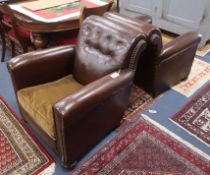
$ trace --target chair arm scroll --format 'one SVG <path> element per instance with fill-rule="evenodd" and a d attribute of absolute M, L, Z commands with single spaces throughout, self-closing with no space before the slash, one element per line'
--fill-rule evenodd
<path fill-rule="evenodd" d="M 179 54 L 190 47 L 195 46 L 196 48 L 200 41 L 202 36 L 199 34 L 195 32 L 189 32 L 176 38 L 170 42 L 164 45 L 164 46 L 158 60 L 156 61 L 159 63 L 163 61 L 165 61 L 169 59 L 175 55 Z"/>
<path fill-rule="evenodd" d="M 133 71 L 129 71 L 125 70 L 127 71 L 121 71 L 118 77 L 114 78 L 111 77 L 111 74 L 108 75 L 87 85 L 79 91 L 65 98 L 58 102 L 54 105 L 54 109 L 58 115 L 57 117 L 62 118 L 63 121 L 64 119 L 66 126 L 67 124 L 69 125 L 79 120 L 80 119 L 80 115 L 81 113 L 85 113 L 89 110 L 101 103 L 108 98 L 112 96 L 120 91 L 119 89 L 122 89 L 128 86 L 132 85 Z M 76 116 L 78 117 L 73 117 Z"/>
<path fill-rule="evenodd" d="M 87 85 L 78 92 L 65 98 L 54 105 L 54 111 L 56 130 L 58 141 L 57 145 L 62 158 L 63 162 L 69 162 L 73 163 L 73 161 L 77 160 L 85 153 L 96 144 L 104 137 L 113 129 L 120 124 L 122 118 L 125 110 L 128 104 L 132 82 L 134 72 L 130 71 L 122 71 L 118 77 L 112 78 L 108 75 Z"/>
<path fill-rule="evenodd" d="M 31 52 L 15 57 L 8 62 L 7 66 L 12 78 L 13 84 L 15 88 L 15 91 L 27 87 L 49 82 L 49 81 L 53 81 L 71 73 L 74 61 L 75 50 L 74 46 L 60 46 L 62 47 L 57 47 L 48 49 L 35 51 Z"/>

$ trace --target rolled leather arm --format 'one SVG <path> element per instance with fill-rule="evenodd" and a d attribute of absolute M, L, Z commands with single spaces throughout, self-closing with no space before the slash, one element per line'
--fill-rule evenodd
<path fill-rule="evenodd" d="M 75 50 L 74 46 L 60 46 L 62 47 L 58 47 L 47 49 L 35 51 L 28 53 L 15 57 L 9 61 L 7 65 L 16 91 L 25 87 L 33 86 L 39 84 L 46 83 L 57 79 L 71 73 L 72 71 L 73 64 L 74 60 Z"/>
<path fill-rule="evenodd" d="M 81 116 L 80 114 L 85 113 L 89 110 L 93 109 L 96 106 L 101 103 L 106 99 L 110 97 L 121 90 L 118 90 L 127 86 L 131 86 L 134 74 L 133 71 L 125 70 L 120 72 L 119 76 L 115 78 L 112 78 L 110 74 L 95 81 L 83 87 L 82 89 L 75 93 L 61 100 L 54 105 L 54 110 L 56 114 L 56 118 L 63 121 L 62 123 L 67 126 L 72 124 L 81 119 L 82 114 Z"/>
<path fill-rule="evenodd" d="M 187 49 L 193 45 L 198 45 L 201 39 L 201 34 L 194 32 L 188 32 L 174 39 L 170 42 L 164 45 L 164 46 L 158 60 L 157 59 L 157 64 L 163 61 L 165 61 L 171 58 L 173 55 L 178 54 L 186 49 Z"/>
<path fill-rule="evenodd" d="M 128 70 L 126 71 L 122 71 L 118 77 L 113 78 L 108 75 L 87 85 L 79 91 L 71 95 L 56 103 L 53 108 L 54 109 L 55 123 L 58 143 L 57 143 L 60 154 L 63 161 L 64 165 L 72 164 L 74 161 L 79 159 L 85 153 L 102 139 L 106 134 L 119 125 L 128 104 L 129 94 L 130 96 L 132 82 L 134 73 Z"/>

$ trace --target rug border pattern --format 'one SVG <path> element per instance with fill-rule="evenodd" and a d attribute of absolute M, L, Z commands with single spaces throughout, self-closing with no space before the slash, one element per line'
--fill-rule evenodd
<path fill-rule="evenodd" d="M 96 161 L 97 162 L 96 159 L 100 159 L 98 161 L 99 162 L 103 161 L 104 157 L 102 155 L 107 151 L 115 144 L 116 140 L 118 140 L 122 139 L 124 134 L 131 130 L 135 127 L 137 121 L 140 119 L 138 115 L 129 125 L 131 126 L 123 128 L 121 129 L 123 130 L 122 132 L 118 134 L 103 146 L 100 148 L 100 152 L 98 154 L 98 151 L 91 156 L 84 164 L 79 167 L 74 171 L 73 171 L 72 175 L 75 175 L 81 173 L 85 171 L 87 167 L 91 166 L 92 163 Z M 184 144 L 178 144 L 180 145 L 176 146 L 175 145 L 176 149 L 181 150 L 179 149 L 183 148 L 188 151 L 186 151 L 184 156 L 182 156 L 193 164 L 197 166 L 204 171 L 208 171 L 209 169 L 209 159 L 206 159 L 206 157 L 202 157 L 201 155 L 197 154 L 197 152 L 195 153 L 191 150 Z M 158 127 L 154 127 L 152 132 L 151 129 L 149 133 L 149 134 L 156 132 L 157 128 Z M 172 137 L 171 135 L 165 132 L 165 133 L 162 134 L 166 136 L 164 137 Z M 167 145 L 167 138 L 166 140 L 163 139 L 163 141 L 160 141 Z M 97 163 L 94 165 L 93 163 L 93 166 L 97 172 Z M 144 117 L 145 121 L 150 121 Z M 204 163 L 201 163 L 201 158 Z M 174 150 L 171 145 L 170 148 Z M 176 142 L 180 142 L 179 140 L 177 141 L 173 141 Z M 131 140 L 131 141 L 127 143 L 127 144 L 133 141 Z M 131 139 L 133 137 L 135 136 L 131 136 Z M 157 136 L 157 140 L 158 138 L 160 136 Z M 194 157 L 192 158 L 191 156 L 193 155 Z M 101 155 L 102 156 L 101 160 L 100 160 Z M 208 167 L 207 165 L 208 163 Z"/>
<path fill-rule="evenodd" d="M 20 125 L 16 126 L 20 131 L 21 133 L 22 131 L 27 138 L 25 139 L 29 141 L 32 143 L 33 143 L 33 147 L 40 151 L 47 161 L 40 167 L 33 172 L 30 172 L 34 175 L 42 173 L 42 171 L 45 171 L 47 169 L 54 169 L 55 163 L 51 156 L 49 154 L 46 150 L 41 144 L 35 136 L 33 135 L 32 134 L 26 126 L 24 126 L 24 125 L 20 118 L 17 117 L 16 113 L 12 110 L 8 104 L 4 99 L 1 95 L 0 98 L 2 104 L 6 111 L 3 112 L 8 112 L 12 116 L 11 119 L 12 120 L 15 122 L 16 122 Z"/>
<path fill-rule="evenodd" d="M 205 141 L 205 137 L 204 139 L 201 134 L 201 138 L 198 136 L 200 135 L 199 133 L 200 131 L 203 132 L 203 131 L 196 127 L 195 128 L 194 132 L 190 132 L 192 131 L 188 129 L 189 126 L 185 126 L 188 128 L 186 128 L 181 124 L 177 121 L 175 120 L 177 119 L 188 111 L 189 111 L 188 109 L 196 102 L 200 99 L 202 98 L 203 94 L 207 94 L 207 92 L 209 95 L 207 96 L 210 96 L 210 91 L 209 89 L 209 93 L 208 90 L 209 88 L 210 90 L 210 83 L 208 83 L 204 88 L 199 91 L 196 95 L 192 97 L 192 99 L 188 102 L 177 112 L 172 116 L 171 116 L 169 120 L 175 124 L 179 127 L 184 130 L 191 135 L 203 143 L 207 146 L 210 147 L 210 144 Z M 197 110 L 197 111 L 201 109 L 202 107 L 203 109 L 203 105 L 207 103 L 208 101 L 207 102 L 202 104 L 202 106 L 198 109 Z"/>

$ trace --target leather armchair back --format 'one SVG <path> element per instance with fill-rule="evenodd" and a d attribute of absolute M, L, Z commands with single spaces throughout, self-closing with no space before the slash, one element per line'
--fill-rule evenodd
<path fill-rule="evenodd" d="M 120 15 L 116 13 L 106 12 L 103 16 L 106 18 L 116 22 L 117 23 L 121 23 L 128 26 L 134 26 L 140 30 L 138 31 L 140 31 L 146 35 L 147 39 L 147 48 L 151 49 L 151 51 L 150 53 L 152 57 L 154 57 L 158 56 L 161 52 L 163 45 L 162 43 L 161 32 L 159 28 L 149 24 L 146 22 L 142 20 L 133 18 L 130 18 L 126 16 Z"/>
<path fill-rule="evenodd" d="M 162 40 L 161 33 L 160 29 L 153 25 L 147 23 L 141 20 L 133 18 L 130 18 L 126 16 L 120 15 L 116 13 L 110 12 L 106 12 L 103 16 L 106 18 L 119 24 L 120 23 L 127 27 L 134 27 L 136 28 L 143 33 L 144 33 L 147 39 L 147 47 L 142 53 L 139 59 L 138 60 L 135 77 L 134 80 L 135 84 L 139 84 L 142 83 L 146 85 L 151 85 L 151 82 L 154 82 L 154 69 L 156 68 L 152 68 L 150 67 L 155 67 L 155 63 L 157 58 L 158 58 L 161 53 L 163 46 Z"/>
<path fill-rule="evenodd" d="M 126 31 L 123 26 L 117 25 L 113 22 L 105 18 L 100 17 L 96 16 L 91 16 L 85 20 L 79 34 L 78 43 L 76 49 L 76 55 L 74 68 L 73 75 L 75 79 L 79 82 L 84 85 L 89 83 L 105 75 L 118 70 L 129 67 L 130 59 L 132 52 L 133 48 L 140 39 L 143 38 L 142 34 L 134 30 L 129 32 Z"/>
<path fill-rule="evenodd" d="M 174 40 L 163 46 L 162 41 L 161 33 L 159 29 L 153 25 L 146 23 L 141 20 L 133 18 L 126 17 L 115 13 L 106 12 L 103 16 L 117 23 L 123 23 L 127 26 L 132 26 L 137 28 L 145 34 L 147 39 L 147 47 L 140 57 L 138 62 L 134 80 L 134 83 L 145 90 L 150 93 L 154 96 L 158 95 L 172 86 L 187 78 L 191 69 L 197 47 L 202 36 L 195 32 L 189 32 L 174 39 Z"/>

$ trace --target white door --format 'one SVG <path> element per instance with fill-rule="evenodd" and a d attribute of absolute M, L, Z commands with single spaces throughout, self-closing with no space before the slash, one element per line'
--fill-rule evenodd
<path fill-rule="evenodd" d="M 155 1 L 158 1 L 156 0 L 124 0 L 123 4 L 123 8 L 126 10 L 139 13 L 142 14 L 153 16 L 154 12 L 155 5 Z"/>
<path fill-rule="evenodd" d="M 196 26 L 199 27 L 199 25 L 203 17 L 203 13 L 205 8 L 206 0 L 163 0 L 163 6 L 162 19 L 168 20 L 168 21 L 190 27 L 195 28 Z"/>

